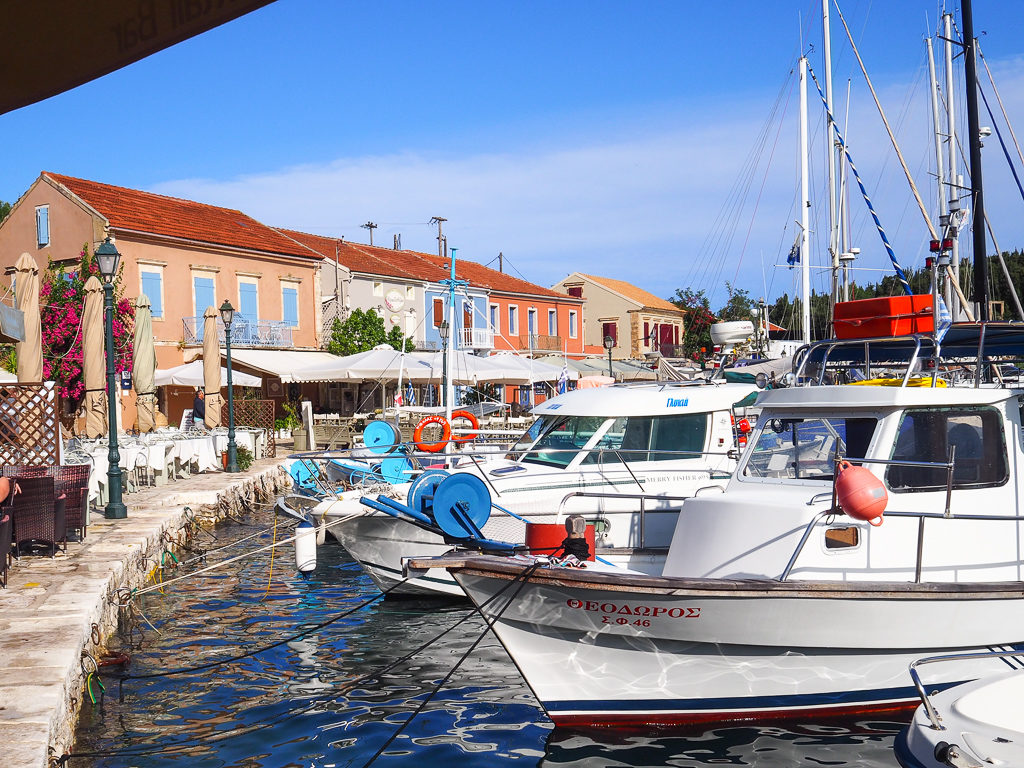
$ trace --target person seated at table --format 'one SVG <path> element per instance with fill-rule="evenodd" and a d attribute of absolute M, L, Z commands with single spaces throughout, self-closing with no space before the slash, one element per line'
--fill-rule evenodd
<path fill-rule="evenodd" d="M 197 426 L 205 420 L 205 405 L 204 398 L 205 396 L 203 388 L 197 388 L 193 404 L 193 420 L 196 425 Z"/>

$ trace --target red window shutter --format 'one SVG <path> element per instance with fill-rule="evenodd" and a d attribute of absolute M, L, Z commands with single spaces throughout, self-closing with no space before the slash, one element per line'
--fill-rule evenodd
<path fill-rule="evenodd" d="M 578 298 L 582 298 L 583 294 L 583 286 L 572 286 L 567 288 L 568 295 L 574 297 Z"/>
<path fill-rule="evenodd" d="M 433 301 L 433 325 L 439 328 L 444 318 L 443 305 L 443 300 L 436 298 Z"/>
<path fill-rule="evenodd" d="M 644 337 L 643 341 L 645 345 L 651 345 L 650 332 L 650 327 L 648 322 L 644 322 Z"/>

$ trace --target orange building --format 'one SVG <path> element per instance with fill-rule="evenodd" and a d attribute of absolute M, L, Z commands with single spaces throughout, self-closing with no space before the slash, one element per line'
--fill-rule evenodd
<path fill-rule="evenodd" d="M 42 174 L 16 203 L 0 227 L 0 265 L 11 268 L 23 251 L 33 256 L 43 271 L 48 260 L 75 264 L 84 245 L 92 253 L 108 234 L 114 239 L 124 265 L 119 289 L 130 300 L 145 292 L 152 305 L 158 367 L 167 368 L 192 360 L 200 353 L 202 316 L 208 305 L 218 307 L 227 298 L 238 311 L 232 331 L 232 347 L 314 350 L 320 347 L 320 254 L 238 211 L 46 172 Z M 173 424 L 183 408 L 191 407 L 192 392 L 179 390 L 160 406 Z M 126 401 L 125 424 L 134 422 L 133 396 Z"/>

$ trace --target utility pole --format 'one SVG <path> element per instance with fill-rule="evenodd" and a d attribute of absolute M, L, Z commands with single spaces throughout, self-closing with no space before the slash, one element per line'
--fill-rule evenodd
<path fill-rule="evenodd" d="M 377 228 L 377 224 L 371 221 L 369 221 L 364 224 L 361 227 L 369 230 L 369 245 L 373 247 L 373 230 Z"/>
<path fill-rule="evenodd" d="M 430 220 L 429 224 L 436 224 L 438 228 L 438 233 L 437 237 L 439 245 L 439 257 L 444 258 L 444 247 L 445 243 L 441 225 L 448 220 L 446 218 L 434 216 Z"/>
<path fill-rule="evenodd" d="M 503 272 L 503 252 L 499 252 L 498 256 L 499 264 L 499 272 Z"/>

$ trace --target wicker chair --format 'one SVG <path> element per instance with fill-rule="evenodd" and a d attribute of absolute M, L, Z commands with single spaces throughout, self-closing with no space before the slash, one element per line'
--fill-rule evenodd
<path fill-rule="evenodd" d="M 64 495 L 66 529 L 70 531 L 76 531 L 81 539 L 85 538 L 87 525 L 87 510 L 89 483 L 92 467 L 88 464 L 65 464 L 49 468 L 54 479 L 54 493 L 58 500 Z"/>
<path fill-rule="evenodd" d="M 52 558 L 56 553 L 58 543 L 63 542 L 66 547 L 66 524 L 64 518 L 64 504 L 55 507 L 54 490 L 54 481 L 52 477 L 28 477 L 22 476 L 17 478 L 18 492 L 14 494 L 11 510 L 14 549 L 19 557 L 23 547 L 27 549 L 40 544 L 49 544 Z"/>

